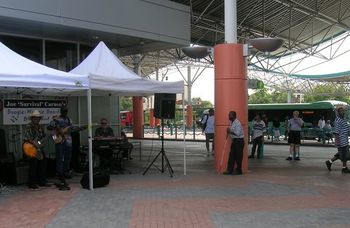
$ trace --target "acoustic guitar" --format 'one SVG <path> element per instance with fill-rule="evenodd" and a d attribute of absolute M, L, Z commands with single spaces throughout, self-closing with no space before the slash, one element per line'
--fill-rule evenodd
<path fill-rule="evenodd" d="M 31 158 L 35 158 L 39 160 L 41 160 L 43 159 L 43 155 L 40 148 L 42 145 L 40 141 L 39 141 L 32 143 L 27 141 L 22 144 L 22 148 L 25 155 Z"/>
<path fill-rule="evenodd" d="M 64 128 L 60 128 L 56 129 L 55 134 L 52 135 L 52 138 L 55 144 L 57 144 L 62 143 L 65 136 L 66 134 L 67 136 L 68 131 L 72 128 L 74 132 L 77 131 L 81 131 L 87 128 L 87 125 L 85 126 L 80 127 L 68 126 Z"/>

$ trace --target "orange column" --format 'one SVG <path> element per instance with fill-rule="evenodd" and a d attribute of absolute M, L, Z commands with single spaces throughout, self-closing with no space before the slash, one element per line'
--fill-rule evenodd
<path fill-rule="evenodd" d="M 154 109 L 150 109 L 149 116 L 149 124 L 151 128 L 152 126 L 152 129 L 155 125 L 155 124 Z"/>
<path fill-rule="evenodd" d="M 191 128 L 193 124 L 193 109 L 192 105 L 188 105 L 187 107 L 187 111 L 186 122 L 188 128 Z"/>
<path fill-rule="evenodd" d="M 157 118 L 155 118 L 155 126 L 160 126 L 160 124 L 161 120 Z"/>
<path fill-rule="evenodd" d="M 143 102 L 142 97 L 133 97 L 133 137 L 136 138 L 142 138 L 143 136 L 143 126 L 144 122 L 143 107 Z"/>
<path fill-rule="evenodd" d="M 248 167 L 248 162 L 247 158 L 248 154 L 248 107 L 247 103 L 248 98 L 247 79 L 246 64 L 245 59 L 243 56 L 243 45 L 239 44 L 221 44 L 216 46 L 214 52 L 215 72 L 215 165 L 216 171 L 221 173 L 226 170 L 228 158 L 231 142 L 230 138 L 226 139 L 226 128 L 230 126 L 228 115 L 229 111 L 236 111 L 238 120 L 242 123 L 244 131 L 245 142 L 243 154 L 243 160 L 242 167 L 243 171 L 247 171 Z"/>

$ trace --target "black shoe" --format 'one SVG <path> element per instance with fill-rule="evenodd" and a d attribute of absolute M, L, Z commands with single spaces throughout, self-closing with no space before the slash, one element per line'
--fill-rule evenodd
<path fill-rule="evenodd" d="M 292 160 L 292 157 L 287 157 L 286 160 Z"/>
<path fill-rule="evenodd" d="M 329 171 L 331 171 L 331 169 L 332 163 L 328 160 L 326 161 L 325 162 L 326 166 Z"/>
<path fill-rule="evenodd" d="M 40 187 L 51 187 L 52 185 L 48 183 L 43 183 L 45 184 L 39 184 Z"/>
<path fill-rule="evenodd" d="M 296 157 L 293 159 L 299 161 L 301 159 L 298 157 Z"/>
<path fill-rule="evenodd" d="M 233 174 L 236 175 L 242 175 L 243 174 L 242 170 L 235 170 L 237 171 Z"/>
<path fill-rule="evenodd" d="M 39 187 L 39 186 L 35 184 L 31 184 L 27 186 L 31 189 L 38 189 Z"/>
<path fill-rule="evenodd" d="M 251 155 L 247 157 L 250 159 L 255 157 L 253 156 L 255 155 Z"/>
<path fill-rule="evenodd" d="M 68 186 L 63 185 L 58 188 L 60 191 L 66 191 L 70 190 L 70 187 Z"/>
<path fill-rule="evenodd" d="M 222 173 L 225 175 L 232 175 L 234 173 L 226 171 Z"/>
<path fill-rule="evenodd" d="M 346 167 L 344 168 L 342 168 L 342 173 L 349 174 L 350 172 L 350 170 Z"/>

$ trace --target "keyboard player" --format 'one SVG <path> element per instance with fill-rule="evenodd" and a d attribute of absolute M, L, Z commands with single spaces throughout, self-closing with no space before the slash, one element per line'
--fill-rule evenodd
<path fill-rule="evenodd" d="M 114 133 L 112 128 L 108 125 L 108 121 L 105 117 L 100 120 L 100 125 L 95 131 L 94 140 L 98 145 L 95 149 L 100 158 L 100 168 L 109 169 L 111 168 L 112 155 L 113 151 L 109 146 L 110 141 L 115 139 Z"/>

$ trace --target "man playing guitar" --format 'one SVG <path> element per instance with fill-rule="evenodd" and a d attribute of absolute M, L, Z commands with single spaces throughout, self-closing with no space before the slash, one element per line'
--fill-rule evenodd
<path fill-rule="evenodd" d="M 56 185 L 61 191 L 70 190 L 70 188 L 67 183 L 65 178 L 69 176 L 70 167 L 70 163 L 72 155 L 72 140 L 71 133 L 74 131 L 79 131 L 85 129 L 86 127 L 81 128 L 79 127 L 73 127 L 73 124 L 71 120 L 67 115 L 68 111 L 67 107 L 61 107 L 60 112 L 60 116 L 56 117 L 56 115 L 46 128 L 54 133 L 52 137 L 55 143 L 56 159 L 56 168 L 58 175 L 59 182 Z"/>
<path fill-rule="evenodd" d="M 23 145 L 27 144 L 27 146 L 23 146 L 24 152 L 27 157 L 28 157 L 29 161 L 29 176 L 28 187 L 32 189 L 37 189 L 39 185 L 43 187 L 50 187 L 46 180 L 46 160 L 45 155 L 43 152 L 43 142 L 46 136 L 43 127 L 39 124 L 42 117 L 38 110 L 34 110 L 30 117 L 31 122 L 27 125 L 24 134 L 24 143 Z M 31 148 L 33 153 L 27 153 L 26 148 Z"/>

